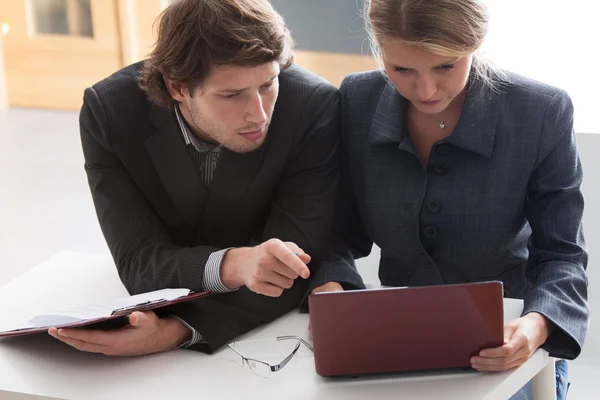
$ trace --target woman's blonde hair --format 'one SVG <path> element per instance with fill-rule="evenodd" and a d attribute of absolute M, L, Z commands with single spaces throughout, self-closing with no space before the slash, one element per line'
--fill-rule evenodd
<path fill-rule="evenodd" d="M 461 57 L 473 54 L 472 73 L 474 77 L 482 80 L 486 86 L 494 90 L 498 90 L 502 83 L 507 80 L 506 74 L 478 52 L 488 31 L 488 15 L 485 6 L 478 0 L 367 0 L 365 6 L 365 19 L 373 53 L 381 65 L 380 44 L 388 40 L 401 40 L 407 44 L 421 47 L 433 53 L 445 56 Z"/>

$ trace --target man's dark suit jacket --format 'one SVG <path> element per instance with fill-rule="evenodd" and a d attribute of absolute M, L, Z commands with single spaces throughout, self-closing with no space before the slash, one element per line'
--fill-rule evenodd
<path fill-rule="evenodd" d="M 208 189 L 203 186 L 199 169 L 190 156 L 173 110 L 153 105 L 135 82 L 142 64 L 138 63 L 123 69 L 86 90 L 80 117 L 80 131 L 87 175 L 99 222 L 125 287 L 132 294 L 167 288 L 182 287 L 202 291 L 204 267 L 211 253 L 220 249 L 255 245 L 271 238 L 294 242 L 310 255 L 317 256 L 331 223 L 338 176 L 338 96 L 336 88 L 321 78 L 296 66 L 281 72 L 279 93 L 266 141 L 259 150 L 245 154 L 237 154 L 224 149 L 219 159 L 213 180 Z M 252 293 L 244 287 L 235 292 L 215 295 L 197 302 L 181 304 L 165 311 L 182 318 L 202 334 L 206 343 L 193 346 L 198 350 L 212 352 L 234 338 L 297 307 L 306 293 L 306 283 L 299 277 L 294 286 L 277 299 Z"/>
<path fill-rule="evenodd" d="M 509 73 L 509 81 L 497 91 L 485 90 L 481 80 L 475 80 L 469 92 L 458 124 L 450 136 L 436 142 L 431 149 L 428 165 L 422 164 L 405 127 L 404 110 L 407 102 L 379 71 L 349 75 L 340 86 L 342 170 L 340 185 L 340 202 L 333 230 L 340 241 L 328 261 L 319 266 L 311 281 L 314 287 L 329 281 L 339 281 L 347 287 L 361 287 L 363 283 L 355 268 L 354 259 L 368 255 L 374 242 L 382 249 L 378 275 L 382 284 L 389 286 L 420 286 L 496 280 L 503 281 L 506 296 L 524 299 L 524 313 L 537 312 L 547 317 L 556 327 L 543 347 L 553 356 L 574 359 L 581 351 L 588 326 L 587 281 L 586 269 L 588 258 L 582 227 L 584 201 L 581 189 L 583 175 L 573 128 L 573 104 L 564 91 Z"/>

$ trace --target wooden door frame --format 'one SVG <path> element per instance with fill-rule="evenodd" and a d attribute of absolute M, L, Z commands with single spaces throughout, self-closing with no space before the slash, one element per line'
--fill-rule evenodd
<path fill-rule="evenodd" d="M 123 67 L 144 59 L 148 56 L 153 46 L 156 39 L 156 28 L 153 24 L 159 15 L 169 4 L 169 0 L 117 0 L 118 4 L 119 21 Z"/>
<path fill-rule="evenodd" d="M 4 56 L 2 42 L 2 32 L 0 32 L 0 111 L 8 107 L 7 88 L 6 76 L 4 62 Z M 0 19 L 0 30 L 1 28 L 2 22 Z"/>

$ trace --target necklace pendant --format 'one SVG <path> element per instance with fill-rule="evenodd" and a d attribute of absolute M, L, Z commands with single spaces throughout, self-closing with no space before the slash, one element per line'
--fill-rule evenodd
<path fill-rule="evenodd" d="M 439 125 L 440 129 L 444 129 L 445 128 L 445 124 L 444 122 L 440 122 Z"/>

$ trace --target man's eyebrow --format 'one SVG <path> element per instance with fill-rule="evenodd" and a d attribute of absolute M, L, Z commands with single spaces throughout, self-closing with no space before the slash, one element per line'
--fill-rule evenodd
<path fill-rule="evenodd" d="M 228 93 L 237 93 L 242 92 L 246 90 L 248 90 L 247 86 L 246 88 L 234 89 L 227 89 L 219 90 L 219 92 Z M 262 86 L 266 85 L 274 81 L 278 76 L 279 75 L 275 75 L 265 83 Z"/>

